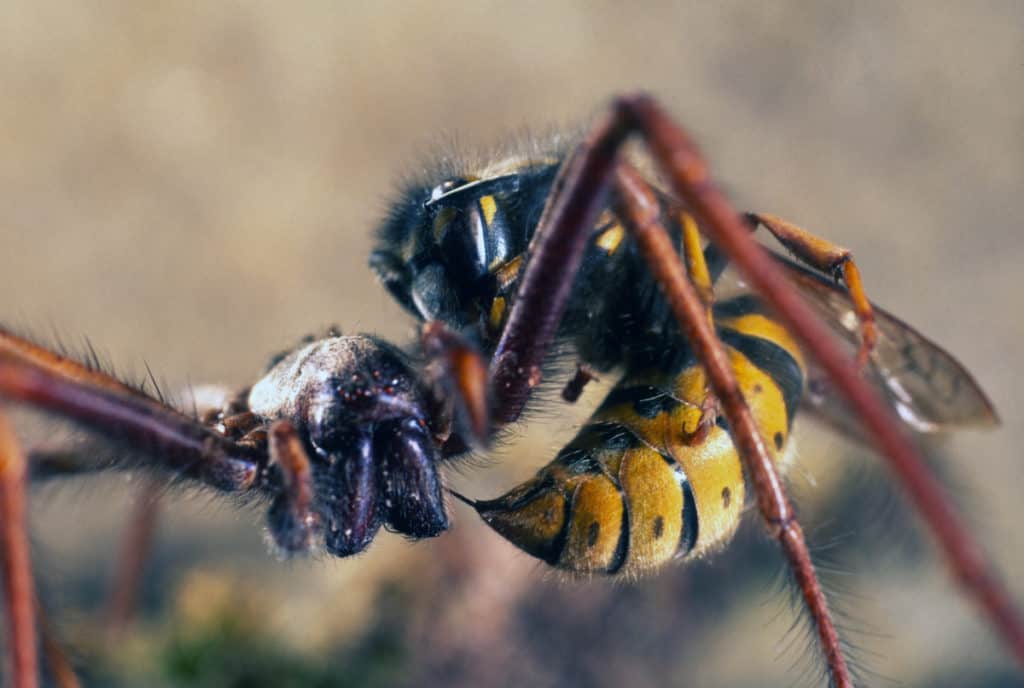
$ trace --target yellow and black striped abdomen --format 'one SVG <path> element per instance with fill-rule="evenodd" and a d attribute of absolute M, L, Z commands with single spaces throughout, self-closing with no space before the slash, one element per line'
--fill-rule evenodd
<path fill-rule="evenodd" d="M 673 558 L 701 554 L 725 544 L 738 526 L 746 494 L 741 463 L 724 422 L 706 402 L 706 382 L 702 368 L 687 355 L 671 370 L 648 369 L 628 372 L 573 440 L 533 478 L 500 498 L 475 504 L 486 523 L 523 550 L 559 568 L 573 572 L 634 575 L 653 569 Z M 783 456 L 805 379 L 803 359 L 793 339 L 782 327 L 761 312 L 754 298 L 740 297 L 715 308 L 716 326 L 729 354 L 740 387 L 776 461 Z"/>

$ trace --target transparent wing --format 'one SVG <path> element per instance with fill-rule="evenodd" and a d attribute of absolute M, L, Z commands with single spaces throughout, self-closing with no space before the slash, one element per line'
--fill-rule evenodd
<path fill-rule="evenodd" d="M 867 379 L 891 405 L 905 424 L 917 432 L 928 433 L 971 427 L 997 426 L 999 419 L 990 401 L 968 371 L 950 354 L 903 321 L 875 305 L 878 339 L 865 374 Z M 845 289 L 826 278 L 778 255 L 772 254 L 787 271 L 810 305 L 849 349 L 852 357 L 860 342 L 859 324 Z M 817 417 L 831 426 L 855 438 L 863 435 L 856 417 L 849 413 L 841 396 L 824 371 L 809 360 L 808 392 L 804 404 Z"/>

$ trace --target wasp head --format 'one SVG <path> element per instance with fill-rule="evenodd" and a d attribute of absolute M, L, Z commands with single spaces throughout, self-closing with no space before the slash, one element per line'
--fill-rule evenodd
<path fill-rule="evenodd" d="M 488 305 L 500 287 L 499 270 L 525 251 L 529 236 L 539 217 L 556 169 L 554 164 L 518 161 L 500 171 L 478 176 L 469 174 L 453 177 L 435 186 L 416 186 L 406 190 L 395 204 L 379 233 L 379 245 L 370 257 L 370 265 L 394 297 L 408 310 L 423 320 L 439 320 L 458 330 L 478 325 L 487 314 Z"/>

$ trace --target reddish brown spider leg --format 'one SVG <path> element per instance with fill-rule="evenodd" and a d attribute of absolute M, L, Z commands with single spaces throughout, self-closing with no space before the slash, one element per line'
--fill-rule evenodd
<path fill-rule="evenodd" d="M 901 430 L 891 412 L 861 379 L 856 367 L 851 364 L 769 255 L 751 238 L 748 228 L 708 177 L 706 165 L 690 138 L 647 96 L 635 96 L 620 100 L 615 107 L 622 120 L 630 122 L 642 133 L 677 194 L 687 202 L 710 240 L 720 247 L 751 284 L 834 380 L 903 484 L 944 551 L 958 581 L 976 601 L 1020 661 L 1024 664 L 1024 621 L 987 560 L 959 519 L 914 445 Z"/>
<path fill-rule="evenodd" d="M 10 660 L 9 667 L 15 688 L 35 688 L 38 684 L 38 663 L 35 606 L 35 597 L 27 532 L 25 488 L 27 471 L 24 455 L 2 408 L 0 406 L 0 530 L 5 602 L 8 623 Z"/>
<path fill-rule="evenodd" d="M 25 360 L 0 354 L 0 396 L 60 414 L 79 423 L 103 436 L 126 444 L 150 457 L 159 465 L 223 491 L 237 492 L 257 487 L 266 463 L 265 454 L 253 448 L 237 444 L 207 428 L 188 416 L 138 393 L 126 393 L 88 381 L 69 378 Z"/>
<path fill-rule="evenodd" d="M 39 621 L 41 650 L 45 661 L 47 676 L 55 688 L 80 688 L 81 684 L 70 660 L 43 608 L 37 604 L 36 609 Z"/>
<path fill-rule="evenodd" d="M 108 608 L 108 623 L 112 634 L 119 634 L 125 629 L 135 614 L 146 562 L 151 551 L 158 520 L 159 504 L 163 483 L 156 478 L 148 478 L 137 496 L 132 508 L 127 530 L 123 537 L 112 580 Z"/>
<path fill-rule="evenodd" d="M 620 213 L 663 291 L 672 310 L 705 370 L 731 428 L 730 434 L 741 456 L 757 495 L 759 508 L 773 535 L 779 541 L 792 569 L 814 623 L 833 682 L 838 686 L 852 685 L 826 601 L 817 579 L 804 538 L 771 457 L 737 383 L 723 345 L 715 333 L 704 304 L 675 252 L 671 238 L 659 221 L 660 206 L 650 189 L 637 172 L 623 163 L 617 174 L 619 204 L 624 207 Z"/>
<path fill-rule="evenodd" d="M 35 367 L 47 370 L 64 378 L 90 383 L 98 387 L 134 395 L 145 396 L 141 392 L 98 370 L 88 367 L 77 361 L 47 349 L 7 331 L 0 327 L 0 355 L 25 361 Z"/>
<path fill-rule="evenodd" d="M 801 262 L 823 273 L 842 278 L 859 321 L 862 341 L 857 356 L 857 364 L 863 370 L 878 338 L 873 308 L 865 293 L 859 270 L 849 250 L 816 236 L 794 224 L 773 215 L 748 213 L 747 217 L 755 226 L 762 225 Z"/>
<path fill-rule="evenodd" d="M 278 420 L 271 426 L 268 437 L 268 445 L 272 464 L 280 468 L 283 492 L 275 499 L 268 513 L 270 528 L 278 546 L 286 553 L 308 552 L 312 543 L 312 538 L 319 525 L 312 509 L 313 494 L 312 473 L 310 462 L 300 437 L 292 423 L 286 420 Z"/>

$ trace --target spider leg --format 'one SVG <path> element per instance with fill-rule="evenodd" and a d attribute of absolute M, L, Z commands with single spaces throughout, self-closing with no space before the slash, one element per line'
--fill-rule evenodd
<path fill-rule="evenodd" d="M 127 530 L 122 537 L 121 547 L 115 566 L 108 602 L 108 625 L 113 634 L 118 634 L 125 629 L 135 613 L 146 564 L 152 547 L 159 516 L 159 505 L 164 483 L 155 477 L 150 477 L 138 494 L 132 508 Z"/>
<path fill-rule="evenodd" d="M 286 420 L 278 420 L 271 426 L 268 437 L 271 462 L 280 468 L 283 490 L 274 500 L 267 515 L 270 531 L 277 545 L 286 553 L 306 552 L 310 549 L 313 535 L 318 526 L 318 519 L 312 508 L 313 495 L 312 472 L 310 461 L 298 432 L 292 423 Z"/>
<path fill-rule="evenodd" d="M 4 588 L 9 636 L 10 668 L 14 687 L 19 688 L 35 688 L 38 684 L 38 658 L 35 609 L 36 604 L 26 523 L 25 483 L 27 470 L 24 455 L 1 407 L 0 410 L 0 539 L 0 558 L 3 570 Z"/>
<path fill-rule="evenodd" d="M 12 333 L 0 326 L 0 356 L 21 360 L 33 366 L 69 379 L 92 384 L 97 387 L 128 394 L 133 394 L 145 397 L 140 391 L 101 371 L 83 364 L 71 358 L 45 348 Z"/>
<path fill-rule="evenodd" d="M 578 269 L 591 230 L 604 207 L 611 182 L 609 171 L 613 168 L 619 146 L 629 133 L 628 122 L 610 115 L 596 127 L 580 146 L 586 155 L 575 154 L 564 163 L 555 181 L 529 247 L 527 260 L 510 314 L 492 359 L 490 369 L 491 389 L 494 396 L 494 418 L 497 423 L 510 423 L 518 418 L 532 390 L 541 381 L 541 364 L 553 339 L 569 298 L 574 280 L 570 278 Z"/>
<path fill-rule="evenodd" d="M 759 508 L 774 537 L 779 541 L 793 571 L 816 628 L 833 681 L 839 686 L 852 685 L 836 631 L 824 595 L 818 582 L 802 531 L 764 441 L 737 383 L 724 346 L 715 333 L 706 311 L 706 305 L 678 259 L 668 232 L 659 222 L 660 207 L 651 190 L 635 170 L 621 164 L 617 177 L 620 204 L 623 208 L 622 216 L 662 289 L 676 318 L 706 371 L 713 390 L 729 423 L 732 437 L 746 466 L 757 495 Z"/>
<path fill-rule="evenodd" d="M 122 442 L 143 453 L 158 465 L 223 491 L 242 491 L 256 487 L 266 462 L 266 455 L 257 449 L 236 443 L 204 426 L 199 422 L 138 392 L 119 389 L 104 376 L 96 380 L 79 377 L 18 356 L 0 354 L 0 396 L 64 416 L 81 424 L 105 437 Z"/>
<path fill-rule="evenodd" d="M 45 659 L 46 676 L 55 688 L 80 688 L 81 684 L 75 672 L 73 665 L 43 607 L 37 603 L 36 608 L 39 621 L 40 633 L 40 642 L 42 655 Z"/>
<path fill-rule="evenodd" d="M 756 290 L 833 379 L 912 498 L 920 514 L 936 536 L 952 568 L 955 577 L 986 614 L 1018 659 L 1024 664 L 1024 621 L 985 556 L 963 525 L 915 446 L 905 435 L 885 405 L 875 395 L 798 294 L 768 254 L 755 243 L 743 221 L 709 179 L 707 167 L 692 141 L 648 96 L 634 96 L 619 100 L 614 108 L 620 122 L 610 128 L 614 130 L 630 124 L 640 132 L 677 193 L 695 213 L 705 234 L 729 256 Z"/>

